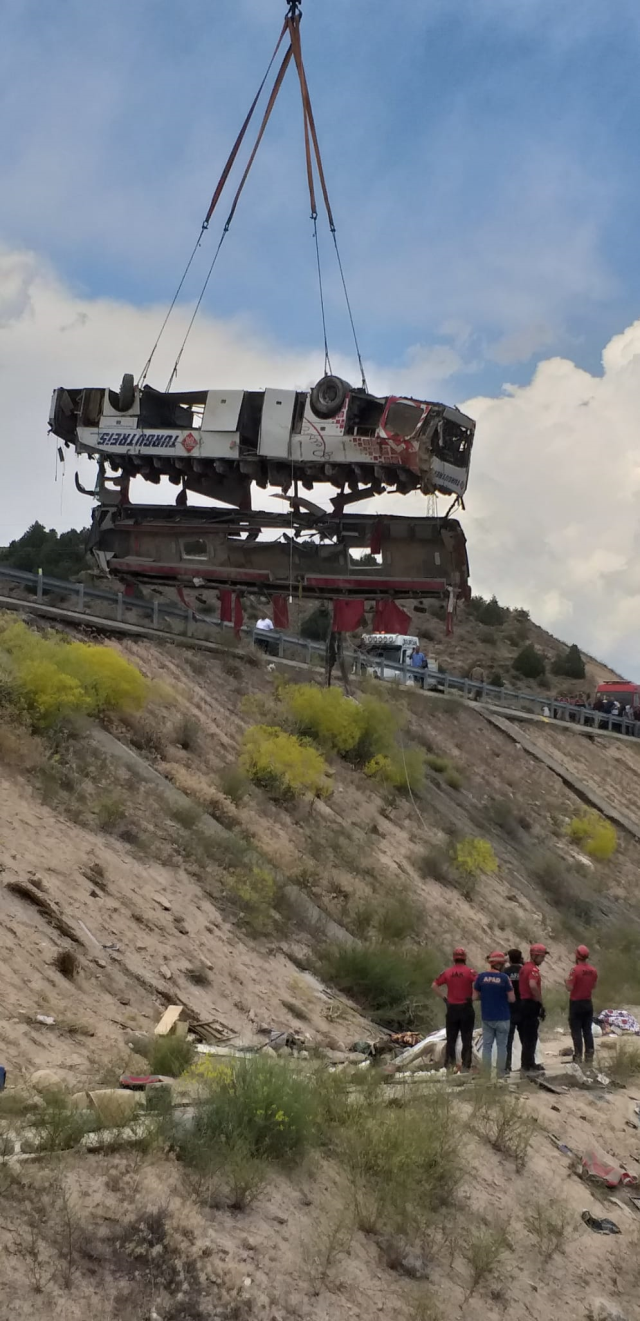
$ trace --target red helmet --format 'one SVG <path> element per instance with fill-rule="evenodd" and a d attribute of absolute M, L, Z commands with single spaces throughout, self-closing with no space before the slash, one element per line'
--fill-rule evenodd
<path fill-rule="evenodd" d="M 588 959 L 589 955 L 589 950 L 583 943 L 576 948 L 576 957 L 580 960 L 584 960 Z"/>
<path fill-rule="evenodd" d="M 506 962 L 506 955 L 501 952 L 494 952 L 487 956 L 487 960 L 489 963 Z"/>
<path fill-rule="evenodd" d="M 467 956 L 466 950 L 462 947 L 456 947 L 453 951 L 453 955 L 454 961 L 459 961 L 466 960 Z"/>
<path fill-rule="evenodd" d="M 535 943 L 530 946 L 530 952 L 531 956 L 538 954 L 538 955 L 547 954 L 548 951 L 544 944 L 540 943 Z"/>

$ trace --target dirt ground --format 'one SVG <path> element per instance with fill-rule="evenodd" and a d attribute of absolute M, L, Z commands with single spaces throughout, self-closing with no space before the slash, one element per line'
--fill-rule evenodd
<path fill-rule="evenodd" d="M 204 1206 L 179 1165 L 162 1154 L 69 1155 L 28 1168 L 27 1177 L 70 1221 L 65 1238 L 44 1212 L 34 1241 L 32 1219 L 23 1224 L 23 1204 L 15 1190 L 5 1189 L 0 1229 L 1 1315 L 16 1321 L 78 1321 L 90 1311 L 96 1321 L 154 1317 L 222 1318 L 226 1321 L 347 1321 L 379 1314 L 404 1319 L 494 1321 L 517 1310 L 538 1321 L 558 1316 L 583 1321 L 588 1303 L 604 1296 L 630 1321 L 638 1316 L 640 1215 L 621 1197 L 592 1189 L 578 1176 L 575 1163 L 557 1149 L 551 1134 L 580 1155 L 593 1146 L 640 1176 L 640 1132 L 628 1123 L 640 1098 L 640 1081 L 622 1090 L 566 1091 L 556 1097 L 523 1084 L 524 1105 L 537 1123 L 525 1168 L 517 1174 L 512 1161 L 468 1130 L 464 1144 L 466 1176 L 453 1206 L 443 1211 L 442 1239 L 436 1231 L 427 1250 L 423 1279 L 407 1278 L 401 1271 L 389 1269 L 379 1240 L 355 1228 L 337 1233 L 350 1199 L 343 1172 L 324 1157 L 291 1174 L 274 1174 L 258 1199 L 242 1213 Z M 470 1270 L 463 1257 L 464 1238 L 482 1224 L 508 1227 L 508 1249 L 470 1297 Z M 528 1221 L 539 1202 L 566 1209 L 567 1231 L 563 1248 L 546 1262 Z M 182 1311 L 154 1310 L 153 1297 L 162 1297 L 162 1281 L 170 1279 L 175 1257 L 190 1283 Z M 580 1220 L 582 1211 L 612 1218 L 622 1231 L 618 1237 L 599 1236 Z M 559 1066 L 557 1053 L 567 1040 L 554 1032 L 542 1049 L 551 1076 Z M 462 1117 L 470 1113 L 468 1093 L 456 1103 Z M 155 1216 L 165 1225 L 165 1231 L 148 1225 Z M 18 1199 L 11 1219 L 12 1196 Z"/>

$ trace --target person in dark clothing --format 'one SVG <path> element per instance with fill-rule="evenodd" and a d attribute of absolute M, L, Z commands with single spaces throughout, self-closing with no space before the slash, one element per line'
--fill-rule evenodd
<path fill-rule="evenodd" d="M 468 967 L 466 961 L 466 951 L 460 946 L 453 951 L 453 964 L 442 972 L 432 983 L 432 988 L 446 1004 L 446 1046 L 445 1065 L 449 1070 L 456 1067 L 456 1050 L 458 1034 L 461 1038 L 462 1056 L 462 1070 L 470 1071 L 472 1058 L 472 1041 L 475 1024 L 475 1014 L 472 999 L 476 972 Z"/>
<path fill-rule="evenodd" d="M 520 1007 L 520 997 L 519 980 L 523 965 L 523 958 L 522 953 L 519 949 L 513 948 L 508 951 L 508 963 L 504 970 L 506 974 L 510 978 L 515 995 L 515 1001 L 510 1005 L 511 1017 L 509 1034 L 507 1044 L 507 1053 L 506 1072 L 510 1073 L 512 1069 L 512 1053 L 515 1034 L 517 1028 L 522 1043 Z"/>
<path fill-rule="evenodd" d="M 542 1001 L 541 978 L 540 967 L 548 952 L 544 944 L 536 943 L 530 947 L 530 958 L 522 967 L 519 979 L 520 1001 L 520 1036 L 522 1044 L 521 1072 L 536 1072 L 544 1070 L 544 1066 L 536 1063 L 535 1058 L 538 1040 L 539 1026 L 545 1015 Z"/>
<path fill-rule="evenodd" d="M 592 994 L 598 979 L 597 970 L 589 962 L 589 950 L 584 944 L 576 948 L 576 960 L 566 981 L 566 986 L 570 993 L 569 1012 L 569 1023 L 573 1042 L 575 1063 L 582 1064 L 584 1047 L 584 1060 L 587 1065 L 593 1064 L 594 1052 L 593 1029 L 593 1005 Z"/>

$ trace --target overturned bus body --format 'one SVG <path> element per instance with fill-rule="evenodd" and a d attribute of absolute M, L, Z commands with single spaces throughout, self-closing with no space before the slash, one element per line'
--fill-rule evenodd
<path fill-rule="evenodd" d="M 96 506 L 88 545 L 99 567 L 129 583 L 194 586 L 332 599 L 336 597 L 380 598 L 463 597 L 468 596 L 468 568 L 465 537 L 457 519 L 424 519 L 345 513 L 322 516 L 304 511 L 277 513 L 241 513 L 215 507 L 133 506 L 117 504 Z"/>
<path fill-rule="evenodd" d="M 456 407 L 399 396 L 377 397 L 335 376 L 326 376 L 310 391 L 266 389 L 258 392 L 238 389 L 162 393 L 146 385 L 141 390 L 127 374 L 118 392 L 107 388 L 57 389 L 53 395 L 49 427 L 60 440 L 101 460 L 111 472 L 159 483 L 162 475 L 193 492 L 244 509 L 251 509 L 251 485 L 275 487 L 287 492 L 296 481 L 309 491 L 317 483 L 328 483 L 346 494 L 343 503 L 393 490 L 402 494 L 414 491 L 463 497 L 467 487 L 475 423 Z"/>

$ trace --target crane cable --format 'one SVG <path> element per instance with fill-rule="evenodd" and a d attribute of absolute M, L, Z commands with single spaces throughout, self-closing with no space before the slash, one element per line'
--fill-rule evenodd
<path fill-rule="evenodd" d="M 170 317 L 173 311 L 204 234 L 208 228 L 210 220 L 237 157 L 261 95 L 287 31 L 287 25 L 285 21 L 265 74 L 230 153 L 215 190 L 192 252 L 187 263 L 171 303 L 158 333 L 157 337 L 138 383 L 141 387 L 146 380 L 152 361 Z"/>
<path fill-rule="evenodd" d="M 279 68 L 255 143 L 232 203 L 231 208 L 173 367 L 166 389 L 170 390 L 224 241 L 234 217 L 242 193 L 259 148 L 292 57 L 296 65 L 302 100 L 306 163 L 318 276 L 325 357 L 325 374 L 331 371 L 327 334 L 324 292 L 317 225 L 317 212 L 314 172 L 314 158 L 335 251 L 361 375 L 363 388 L 367 389 L 366 377 L 337 238 L 302 55 L 300 32 L 300 0 L 288 0 L 289 10 L 269 65 L 218 182 L 194 248 L 140 379 L 140 384 L 144 383 L 154 355 L 202 239 L 225 186 L 258 102 L 285 35 L 289 33 L 290 43 Z"/>
<path fill-rule="evenodd" d="M 290 47 L 285 54 L 275 81 L 263 118 L 255 144 L 238 187 L 227 219 L 191 318 L 178 353 L 166 388 L 168 392 L 177 373 L 181 359 L 223 244 L 232 222 L 238 203 L 254 161 L 292 57 L 292 52 Z M 221 181 L 218 185 L 207 216 L 207 224 L 225 185 Z"/>
<path fill-rule="evenodd" d="M 332 235 L 344 294 L 360 370 L 363 388 L 367 390 L 367 385 L 364 367 L 337 239 L 337 232 L 329 197 L 310 96 L 302 54 L 300 32 L 300 15 L 296 17 L 288 17 L 286 21 L 289 29 L 291 43 L 299 79 L 303 108 L 307 170 L 311 207 L 311 216 L 315 227 L 317 216 L 310 139 L 313 145 L 318 173 L 330 230 Z M 317 242 L 317 230 L 315 230 L 320 283 L 323 326 L 325 333 L 325 370 L 328 359 L 319 252 Z"/>

